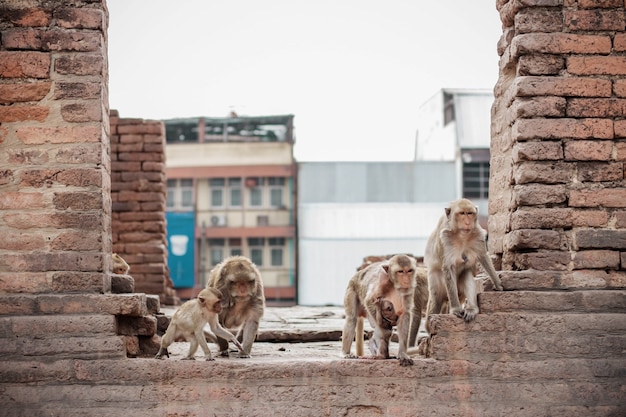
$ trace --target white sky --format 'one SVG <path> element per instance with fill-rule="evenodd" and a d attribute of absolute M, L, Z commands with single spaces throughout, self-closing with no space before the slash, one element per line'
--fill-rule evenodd
<path fill-rule="evenodd" d="M 497 44 L 502 32 L 494 0 L 212 0 L 107 0 L 110 15 L 109 32 L 110 108 L 119 110 L 121 117 L 164 119 L 180 117 L 224 117 L 233 109 L 240 115 L 293 114 L 296 133 L 295 155 L 298 161 L 404 161 L 413 159 L 417 108 L 441 88 L 494 88 L 498 74 Z"/>

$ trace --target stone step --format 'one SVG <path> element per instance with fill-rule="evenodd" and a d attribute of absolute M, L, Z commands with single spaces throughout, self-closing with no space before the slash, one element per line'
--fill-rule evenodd
<path fill-rule="evenodd" d="M 33 338 L 25 337 L 0 338 L 0 355 L 4 361 L 23 361 L 36 358 L 50 360 L 69 359 L 121 359 L 126 357 L 125 345 L 122 336 L 72 336 L 68 337 L 64 335 L 60 337 Z"/>
<path fill-rule="evenodd" d="M 116 317 L 109 314 L 65 314 L 63 315 L 12 316 L 0 317 L 0 338 L 36 338 L 57 337 L 61 335 L 68 337 L 73 336 L 87 336 L 95 334 L 105 336 L 112 335 L 116 335 L 118 327 Z"/>
<path fill-rule="evenodd" d="M 594 270 L 554 271 L 521 270 L 523 271 L 500 271 L 499 273 L 505 290 L 568 290 L 601 289 L 622 289 L 626 287 L 626 271 L 622 270 L 605 270 L 598 269 Z M 485 285 L 490 288 L 490 282 Z"/>
<path fill-rule="evenodd" d="M 450 315 L 434 315 L 429 318 L 432 328 L 431 337 L 422 348 L 426 356 L 441 360 L 450 360 L 455 359 L 473 361 L 487 360 L 492 361 L 517 361 L 547 358 L 586 358 L 621 357 L 626 349 L 626 313 L 600 313 L 591 315 L 572 313 L 493 313 L 491 314 L 479 314 L 473 322 L 467 323 L 457 317 Z"/>
<path fill-rule="evenodd" d="M 147 295 L 142 293 L 120 294 L 90 294 L 83 293 L 79 294 L 10 294 L 0 296 L 0 315 L 28 315 L 51 314 L 89 314 L 93 313 L 135 316 L 144 316 L 150 313 L 147 304 Z"/>
<path fill-rule="evenodd" d="M 502 292 L 488 291 L 478 295 L 479 306 L 482 313 L 522 311 L 529 312 L 566 312 L 579 313 L 626 312 L 626 290 L 583 290 L 581 291 L 506 291 Z"/>

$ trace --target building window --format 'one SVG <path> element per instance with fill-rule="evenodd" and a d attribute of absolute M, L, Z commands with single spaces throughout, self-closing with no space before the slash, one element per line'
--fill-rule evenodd
<path fill-rule="evenodd" d="M 254 263 L 259 267 L 263 265 L 263 255 L 265 242 L 265 238 L 248 238 L 248 243 L 250 254 L 250 260 Z"/>
<path fill-rule="evenodd" d="M 242 187 L 241 189 L 242 183 L 241 178 L 228 178 L 228 182 L 230 197 L 230 207 L 242 207 Z"/>
<path fill-rule="evenodd" d="M 488 162 L 469 162 L 463 164 L 463 196 L 472 199 L 488 199 L 489 183 L 489 174 L 490 168 Z"/>
<path fill-rule="evenodd" d="M 172 211 L 175 210 L 193 210 L 193 179 L 167 179 L 167 209 Z"/>
<path fill-rule="evenodd" d="M 215 266 L 224 259 L 225 239 L 208 239 L 209 246 L 210 260 L 211 267 Z"/>
<path fill-rule="evenodd" d="M 283 193 L 285 182 L 285 177 L 268 177 L 268 182 L 270 198 L 270 205 L 273 207 L 282 207 L 285 205 L 283 201 Z"/>
<path fill-rule="evenodd" d="M 224 207 L 225 178 L 213 178 L 209 180 L 209 182 L 211 203 L 211 207 Z"/>
<path fill-rule="evenodd" d="M 228 240 L 229 250 L 230 256 L 238 256 L 243 255 L 242 244 L 242 242 L 240 238 L 232 238 Z"/>
<path fill-rule="evenodd" d="M 268 238 L 269 242 L 271 259 L 271 266 L 283 266 L 284 263 L 283 258 L 285 242 L 285 238 Z"/>
<path fill-rule="evenodd" d="M 263 196 L 264 182 L 264 178 L 260 177 L 251 177 L 246 179 L 246 185 L 249 189 L 250 207 L 263 207 Z"/>

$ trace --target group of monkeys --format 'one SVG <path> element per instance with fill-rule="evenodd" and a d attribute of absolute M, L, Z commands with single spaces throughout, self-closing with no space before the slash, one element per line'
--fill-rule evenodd
<path fill-rule="evenodd" d="M 396 255 L 385 261 L 375 262 L 358 271 L 350 280 L 344 298 L 346 318 L 342 336 L 342 355 L 347 358 L 363 357 L 363 319 L 367 318 L 374 331 L 369 343 L 372 358 L 389 359 L 389 344 L 393 326 L 397 324 L 398 340 L 398 359 L 401 366 L 413 365 L 413 361 L 409 356 L 409 346 L 414 347 L 424 305 L 426 305 L 426 331 L 431 334 L 428 319 L 429 314 L 454 314 L 468 322 L 474 319 L 478 312 L 476 283 L 474 278 L 480 264 L 491 280 L 495 290 L 504 290 L 487 251 L 486 232 L 478 222 L 478 209 L 468 198 L 453 201 L 446 209 L 428 240 L 424 257 L 425 268 L 419 268 L 414 257 L 407 255 Z M 356 355 L 351 354 L 351 344 L 356 337 Z"/>
<path fill-rule="evenodd" d="M 453 202 L 446 209 L 428 240 L 424 257 L 425 267 L 419 267 L 414 257 L 407 255 L 394 255 L 388 260 L 375 262 L 359 270 L 349 281 L 344 300 L 346 315 L 342 338 L 342 355 L 346 358 L 363 357 L 363 321 L 366 317 L 374 331 L 369 343 L 372 358 L 389 359 L 389 345 L 394 325 L 397 326 L 399 348 L 397 357 L 401 366 L 413 365 L 413 361 L 409 356 L 409 346 L 414 346 L 423 310 L 426 304 L 426 329 L 429 334 L 428 315 L 450 313 L 468 321 L 473 320 L 478 312 L 476 283 L 474 278 L 480 264 L 491 280 L 495 290 L 502 291 L 503 287 L 487 252 L 486 231 L 478 224 L 478 209 L 470 200 L 462 199 Z M 193 360 L 198 346 L 204 350 L 206 360 L 213 360 L 207 340 L 218 344 L 221 356 L 229 356 L 229 341 L 237 348 L 239 357 L 248 358 L 265 308 L 265 301 L 261 274 L 255 265 L 245 256 L 230 256 L 211 270 L 207 287 L 200 292 L 197 297 L 184 303 L 173 316 L 155 358 L 169 357 L 168 347 L 181 336 L 191 344 L 186 359 Z M 351 353 L 351 345 L 356 338 L 356 355 Z M 203 331 L 207 322 L 213 334 Z M 229 329 L 238 331 L 236 337 Z"/>

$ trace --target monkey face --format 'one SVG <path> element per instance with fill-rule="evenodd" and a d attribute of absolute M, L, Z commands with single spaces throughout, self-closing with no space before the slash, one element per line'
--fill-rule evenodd
<path fill-rule="evenodd" d="M 453 203 L 450 207 L 446 209 L 446 215 L 451 222 L 453 231 L 457 231 L 469 232 L 474 230 L 477 220 L 477 207 L 467 199 L 462 199 Z"/>
<path fill-rule="evenodd" d="M 254 295 L 256 291 L 256 277 L 252 274 L 247 275 L 229 276 L 228 279 L 228 284 L 229 292 L 232 297 L 242 297 L 240 298 L 250 297 Z"/>

